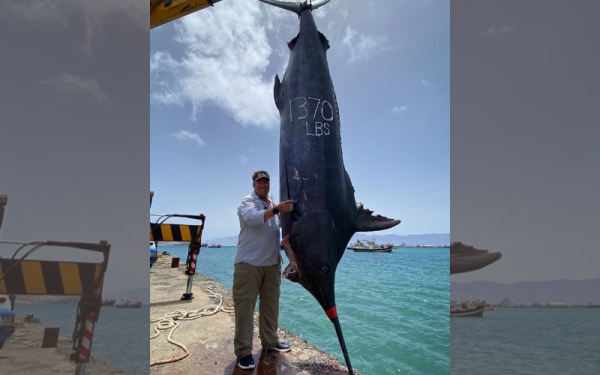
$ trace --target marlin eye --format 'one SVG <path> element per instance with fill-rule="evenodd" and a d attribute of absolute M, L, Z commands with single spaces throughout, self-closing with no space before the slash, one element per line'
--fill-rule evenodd
<path fill-rule="evenodd" d="M 323 275 L 327 275 L 329 272 L 330 268 L 328 266 L 325 266 L 321 267 L 321 272 Z"/>

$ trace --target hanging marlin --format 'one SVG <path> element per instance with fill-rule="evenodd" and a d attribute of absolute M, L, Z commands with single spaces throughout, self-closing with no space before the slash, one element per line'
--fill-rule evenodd
<path fill-rule="evenodd" d="M 375 215 L 355 201 L 354 189 L 344 166 L 341 145 L 339 113 L 326 55 L 329 43 L 326 37 L 317 30 L 311 11 L 329 2 L 329 0 L 299 3 L 284 2 L 275 0 L 259 0 L 265 3 L 295 12 L 300 18 L 299 34 L 288 43 L 290 59 L 282 81 L 276 75 L 274 89 L 274 99 L 280 114 L 280 200 L 293 200 L 294 211 L 281 214 L 283 245 L 290 262 L 283 274 L 285 278 L 299 283 L 316 298 L 334 325 L 349 372 L 353 374 L 336 309 L 334 286 L 336 268 L 352 236 L 357 232 L 384 230 L 396 226 L 401 221 Z"/>

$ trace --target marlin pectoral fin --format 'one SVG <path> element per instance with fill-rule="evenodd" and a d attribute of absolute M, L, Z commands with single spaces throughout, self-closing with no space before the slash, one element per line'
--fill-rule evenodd
<path fill-rule="evenodd" d="M 477 249 L 471 246 L 463 244 L 460 242 L 453 242 L 450 247 L 450 274 L 455 274 L 469 272 L 483 268 L 497 261 L 502 257 L 502 253 L 498 252 L 491 252 L 487 250 Z"/>
<path fill-rule="evenodd" d="M 290 50 L 291 51 L 293 50 L 298 38 L 298 36 L 294 37 L 291 41 L 287 43 L 288 47 Z"/>
<path fill-rule="evenodd" d="M 359 232 L 376 231 L 388 229 L 393 227 L 397 225 L 402 221 L 396 220 L 381 216 L 382 215 L 373 216 L 373 211 L 365 209 L 362 204 L 357 207 L 358 213 L 357 227 L 356 231 Z"/>
<path fill-rule="evenodd" d="M 325 35 L 320 32 L 318 32 L 321 42 L 326 51 L 327 50 L 331 47 L 330 46 L 329 42 Z"/>
<path fill-rule="evenodd" d="M 276 74 L 274 86 L 274 99 L 277 107 L 279 108 L 279 100 L 280 96 L 281 82 L 277 74 Z"/>

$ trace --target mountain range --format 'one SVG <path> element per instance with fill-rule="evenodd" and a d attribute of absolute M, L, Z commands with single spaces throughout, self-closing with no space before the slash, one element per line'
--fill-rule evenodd
<path fill-rule="evenodd" d="M 580 280 L 560 280 L 525 282 L 518 282 L 511 284 L 498 283 L 487 281 L 482 281 L 463 283 L 451 282 L 451 299 L 459 301 L 465 299 L 481 299 L 493 304 L 498 304 L 506 297 L 516 304 L 531 304 L 535 302 L 545 304 L 548 302 L 560 302 L 570 304 L 575 304 L 600 303 L 600 278 L 596 279 Z"/>
<path fill-rule="evenodd" d="M 404 243 L 409 246 L 424 245 L 444 246 L 450 244 L 450 233 L 434 234 L 423 234 L 401 235 L 392 234 L 376 235 L 360 233 L 356 233 L 352 238 L 350 242 L 356 242 L 357 240 L 374 239 L 378 244 L 391 243 L 398 246 Z M 230 236 L 232 237 L 227 237 L 211 239 L 203 242 L 212 243 L 217 243 L 223 246 L 237 246 L 238 236 Z"/>

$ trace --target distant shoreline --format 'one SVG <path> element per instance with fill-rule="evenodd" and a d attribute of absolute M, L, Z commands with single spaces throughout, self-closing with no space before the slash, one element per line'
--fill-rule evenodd
<path fill-rule="evenodd" d="M 25 305 L 32 304 L 51 304 L 70 303 L 75 304 L 79 302 L 81 296 L 65 296 L 43 295 L 17 295 L 15 302 L 15 304 L 21 304 Z"/>
<path fill-rule="evenodd" d="M 392 244 L 395 246 L 400 246 L 403 244 L 408 248 L 415 248 L 424 247 L 429 245 L 441 248 L 448 248 L 451 243 L 450 233 L 431 233 L 411 234 L 403 235 L 390 233 L 386 234 L 379 234 L 367 235 L 363 233 L 356 233 L 349 242 L 353 243 L 359 240 L 366 240 L 364 239 L 374 240 L 378 243 Z M 211 244 L 219 244 L 223 247 L 237 246 L 238 240 L 238 235 L 223 237 L 213 237 L 209 238 L 204 236 L 201 240 L 202 243 Z M 188 243 L 168 241 L 159 241 L 159 246 L 184 246 Z"/>
<path fill-rule="evenodd" d="M 450 245 L 404 245 L 406 246 L 392 244 L 395 249 L 414 248 L 436 249 L 439 248 L 450 248 Z M 162 241 L 158 241 L 158 248 L 168 246 L 166 247 L 173 246 L 185 246 L 189 243 L 183 242 Z M 238 245 L 221 245 L 221 247 L 234 247 Z M 203 249 L 208 247 L 202 246 Z"/>

